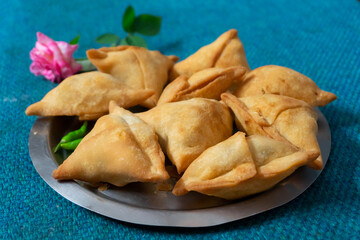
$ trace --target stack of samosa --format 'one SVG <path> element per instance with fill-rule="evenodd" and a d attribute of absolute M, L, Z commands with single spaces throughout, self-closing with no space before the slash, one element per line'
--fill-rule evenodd
<path fill-rule="evenodd" d="M 317 138 L 317 116 L 312 107 L 325 106 L 337 98 L 334 94 L 321 90 L 311 79 L 300 73 L 285 67 L 270 65 L 251 70 L 245 55 L 244 47 L 235 30 L 229 30 L 220 36 L 212 43 L 201 48 L 191 56 L 177 63 L 178 58 L 174 56 L 166 56 L 157 51 L 131 46 L 122 46 L 87 50 L 87 56 L 99 71 L 77 74 L 66 79 L 37 102 L 26 108 L 26 115 L 49 116 L 76 116 L 81 120 L 97 120 L 93 129 L 88 133 L 75 150 L 53 173 L 53 177 L 60 180 L 76 179 L 92 183 L 108 183 L 120 187 L 132 182 L 164 182 L 170 178 L 165 166 L 165 154 L 181 176 L 172 190 L 175 195 L 182 195 L 192 191 L 227 199 L 237 199 L 269 189 L 290 175 L 299 167 L 307 165 L 315 169 L 323 169 L 323 163 Z M 136 105 L 141 105 L 150 109 L 144 112 L 133 113 L 125 109 Z"/>

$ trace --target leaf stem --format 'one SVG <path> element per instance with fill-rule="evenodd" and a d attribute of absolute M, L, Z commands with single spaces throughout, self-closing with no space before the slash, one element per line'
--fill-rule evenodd
<path fill-rule="evenodd" d="M 78 58 L 74 60 L 79 63 L 80 65 L 81 63 L 82 68 L 80 72 L 85 72 L 92 71 L 96 70 L 96 67 L 86 58 Z"/>

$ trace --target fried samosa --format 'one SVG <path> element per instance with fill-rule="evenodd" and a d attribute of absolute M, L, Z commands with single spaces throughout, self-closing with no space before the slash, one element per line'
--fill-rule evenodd
<path fill-rule="evenodd" d="M 234 81 L 239 81 L 246 71 L 244 67 L 239 66 L 237 67 L 230 67 L 225 69 L 219 68 L 210 68 L 202 70 L 194 74 L 189 78 L 185 76 L 180 76 L 175 80 L 165 87 L 158 101 L 158 105 L 163 103 L 170 102 L 174 102 L 194 98 L 206 98 L 220 100 L 220 94 L 226 91 Z"/>
<path fill-rule="evenodd" d="M 116 186 L 123 186 L 131 182 L 150 182 L 163 181 L 169 178 L 169 176 L 165 169 L 165 157 L 158 142 L 158 137 L 152 128 L 143 121 L 130 112 L 117 106 L 113 101 L 110 105 L 110 114 L 102 117 L 97 121 L 91 132 L 86 135 L 75 150 L 53 173 L 54 178 L 60 180 L 66 180 L 75 179 L 84 181 L 95 184 L 104 182 L 112 184 Z"/>
<path fill-rule="evenodd" d="M 319 152 L 305 152 L 286 142 L 275 140 L 265 136 L 257 135 L 253 135 L 246 138 L 244 133 L 238 132 L 228 139 L 206 150 L 196 159 L 189 166 L 181 178 L 176 184 L 172 192 L 176 195 L 183 195 L 190 191 L 196 191 L 204 194 L 227 199 L 237 199 L 267 190 L 271 188 L 291 174 L 299 167 L 313 160 L 318 156 Z"/>
<path fill-rule="evenodd" d="M 178 76 L 183 75 L 189 77 L 195 73 L 201 70 L 214 67 L 219 68 L 226 68 L 234 66 L 240 66 L 245 67 L 247 71 L 251 71 L 250 70 L 245 54 L 244 46 L 237 35 L 237 30 L 231 29 L 220 36 L 212 43 L 201 48 L 195 53 L 184 60 L 175 64 L 171 70 L 170 69 L 169 80 L 171 81 L 175 80 Z"/>
<path fill-rule="evenodd" d="M 120 106 L 125 108 L 137 105 L 141 103 L 155 93 L 152 90 L 140 89 L 139 90 L 131 88 L 116 79 L 110 75 L 96 71 L 94 71 L 71 76 L 62 81 L 58 86 L 46 94 L 42 100 L 29 106 L 26 110 L 26 115 L 49 116 L 78 116 L 80 120 L 93 120 L 107 114 L 109 103 L 112 99 Z"/>
<path fill-rule="evenodd" d="M 221 95 L 222 100 L 231 108 L 235 115 L 235 121 L 238 128 L 244 131 L 249 135 L 258 134 L 271 137 L 278 140 L 287 141 L 298 147 L 307 151 L 320 152 L 320 148 L 316 137 L 318 129 L 317 122 L 317 115 L 309 104 L 299 100 L 285 96 L 266 94 L 261 96 L 247 97 L 238 99 L 233 95 L 229 93 L 225 93 Z M 321 155 L 317 159 L 308 165 L 315 169 L 322 169 L 323 163 Z"/>
<path fill-rule="evenodd" d="M 88 59 L 96 66 L 99 71 L 110 74 L 120 81 L 135 89 L 145 89 L 152 90 L 156 93 L 147 100 L 141 104 L 146 107 L 151 108 L 156 105 L 164 86 L 168 79 L 168 71 L 178 59 L 177 57 L 173 56 L 168 57 L 162 54 L 158 51 L 151 51 L 144 48 L 132 46 L 119 46 L 115 47 L 105 47 L 98 49 L 91 49 L 87 51 Z"/>
<path fill-rule="evenodd" d="M 159 142 L 163 150 L 167 155 L 171 162 L 176 166 L 178 173 L 182 173 L 194 159 L 198 157 L 204 150 L 228 138 L 232 133 L 232 117 L 229 110 L 226 105 L 216 100 L 200 98 L 193 98 L 193 99 L 177 102 L 169 103 L 165 103 L 158 106 L 145 112 L 136 115 L 142 119 L 154 128 L 159 137 Z"/>
<path fill-rule="evenodd" d="M 297 99 L 304 101 L 313 106 L 324 106 L 337 99 L 336 95 L 332 93 L 321 90 L 316 84 L 315 82 L 306 76 L 294 70 L 284 67 L 272 65 L 263 66 L 253 70 L 247 74 L 242 82 L 234 92 L 237 97 L 257 96 L 265 94 L 272 94 L 288 96 Z"/>

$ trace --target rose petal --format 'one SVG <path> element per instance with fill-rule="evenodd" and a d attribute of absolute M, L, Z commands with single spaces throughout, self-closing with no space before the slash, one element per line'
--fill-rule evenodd
<path fill-rule="evenodd" d="M 37 32 L 37 41 L 41 43 L 46 45 L 52 42 L 56 42 L 55 41 L 44 34 L 40 32 Z"/>
<path fill-rule="evenodd" d="M 72 75 L 77 72 L 81 70 L 81 65 L 75 61 L 73 57 L 73 53 L 78 49 L 78 45 L 71 45 L 65 42 L 61 41 L 55 41 L 44 34 L 40 32 L 37 32 L 37 41 L 34 48 L 30 52 L 30 58 L 33 62 L 30 66 L 30 70 L 33 74 L 38 75 L 43 75 L 47 79 L 53 82 L 59 82 L 63 79 Z"/>

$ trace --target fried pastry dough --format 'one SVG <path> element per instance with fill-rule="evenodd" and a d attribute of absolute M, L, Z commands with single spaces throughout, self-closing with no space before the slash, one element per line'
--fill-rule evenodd
<path fill-rule="evenodd" d="M 238 97 L 256 96 L 266 94 L 272 94 L 288 96 L 297 99 L 304 101 L 313 106 L 324 106 L 337 99 L 336 95 L 332 93 L 321 90 L 316 84 L 315 82 L 306 76 L 294 70 L 284 67 L 272 65 L 268 65 L 253 70 L 246 75 L 242 83 L 240 83 L 234 94 Z"/>
<path fill-rule="evenodd" d="M 165 87 L 158 101 L 158 105 L 163 103 L 170 102 L 174 102 L 194 98 L 206 98 L 220 100 L 220 94 L 226 91 L 234 81 L 239 81 L 246 71 L 244 67 L 239 66 L 237 67 L 230 67 L 225 69 L 219 68 L 210 68 L 202 70 L 194 74 L 189 78 L 185 76 L 180 76 L 175 80 Z"/>
<path fill-rule="evenodd" d="M 174 65 L 170 72 L 169 78 L 171 82 L 176 79 L 180 75 L 184 75 L 188 77 L 201 70 L 214 67 L 219 68 L 226 68 L 234 66 L 241 66 L 245 67 L 247 71 L 251 71 L 250 70 L 245 54 L 244 46 L 240 40 L 237 35 L 237 30 L 231 29 L 220 36 L 212 43 L 201 48 L 195 53 L 184 60 Z"/>
<path fill-rule="evenodd" d="M 165 158 L 158 142 L 157 136 L 153 129 L 143 121 L 130 112 L 117 106 L 113 101 L 110 105 L 110 114 L 102 117 L 98 120 L 90 133 L 86 135 L 75 150 L 53 173 L 54 178 L 60 180 L 66 180 L 75 179 L 85 181 L 91 183 L 110 183 L 116 186 L 123 186 L 131 182 L 149 182 L 162 181 L 169 178 L 164 165 Z"/>
<path fill-rule="evenodd" d="M 151 96 L 154 92 L 151 90 L 141 89 L 137 90 L 129 87 L 123 83 L 117 80 L 110 75 L 96 71 L 94 71 L 71 76 L 62 81 L 58 86 L 46 94 L 42 100 L 29 106 L 26 110 L 26 115 L 49 116 L 59 116 L 63 115 L 70 116 L 79 116 L 79 120 L 95 120 L 108 112 L 109 101 L 113 100 L 122 107 L 127 108 L 141 103 Z"/>
<path fill-rule="evenodd" d="M 162 54 L 158 51 L 151 51 L 144 48 L 132 46 L 118 46 L 116 47 L 105 47 L 98 49 L 91 49 L 87 51 L 87 55 L 90 61 L 96 66 L 99 71 L 110 74 L 122 82 L 135 89 L 148 89 L 152 90 L 156 93 L 141 104 L 146 107 L 151 108 L 155 106 L 162 91 L 162 90 L 168 79 L 168 71 L 178 59 L 177 57 L 173 56 L 168 57 Z"/>
<path fill-rule="evenodd" d="M 264 191 L 271 188 L 279 182 L 294 172 L 299 167 L 313 160 L 318 156 L 318 152 L 304 152 L 289 143 L 272 139 L 268 137 L 259 135 L 253 135 L 246 138 L 244 133 L 238 132 L 228 139 L 206 150 L 196 159 L 192 162 L 181 178 L 176 184 L 173 190 L 174 195 L 181 195 L 185 194 L 189 191 L 196 191 L 208 195 L 215 196 L 227 199 L 236 199 Z"/>
<path fill-rule="evenodd" d="M 142 119 L 154 128 L 159 137 L 159 142 L 163 150 L 174 165 L 176 166 L 178 173 L 185 171 L 189 164 L 196 158 L 206 149 L 228 138 L 232 133 L 232 117 L 229 110 L 226 105 L 216 100 L 200 98 L 170 103 L 165 103 L 158 106 L 145 112 L 136 115 Z"/>
<path fill-rule="evenodd" d="M 279 140 L 288 141 L 298 147 L 307 151 L 320 152 L 320 148 L 316 137 L 318 129 L 317 124 L 317 115 L 309 104 L 299 100 L 285 96 L 266 94 L 261 96 L 247 97 L 239 99 L 229 93 L 225 93 L 221 95 L 222 100 L 232 109 L 235 115 L 235 121 L 238 128 L 244 131 L 249 135 L 258 134 L 271 137 Z M 322 169 L 323 163 L 321 155 L 308 165 L 315 169 Z"/>
<path fill-rule="evenodd" d="M 321 151 L 316 137 L 318 130 L 317 119 L 317 115 L 312 109 L 308 108 L 296 108 L 294 109 L 289 109 L 281 113 L 278 117 L 274 123 L 275 128 L 277 129 L 279 133 L 292 143 L 297 146 L 305 150 L 310 151 Z M 314 169 L 319 170 L 323 168 L 323 162 L 321 154 L 317 159 L 310 163 L 308 165 Z"/>

